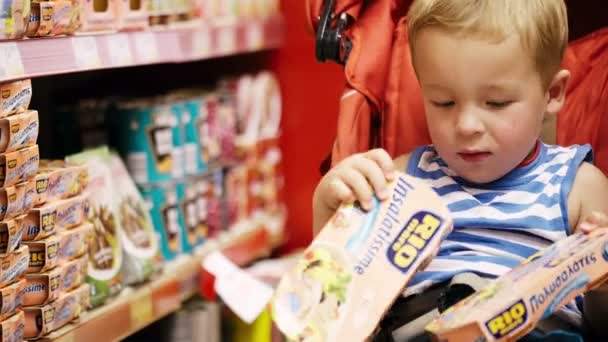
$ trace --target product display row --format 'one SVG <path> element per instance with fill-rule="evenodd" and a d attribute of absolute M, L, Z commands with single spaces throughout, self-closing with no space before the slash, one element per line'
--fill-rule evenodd
<path fill-rule="evenodd" d="M 34 37 L 55 36 L 87 32 L 108 32 L 146 29 L 151 26 L 164 26 L 168 24 L 188 22 L 202 19 L 267 17 L 278 13 L 278 0 L 146 0 L 132 1 L 110 0 L 54 0 L 50 1 L 42 0 L 8 0 L 0 3 L 0 22 L 3 28 L 0 32 L 0 40 L 19 39 L 26 37 Z"/>

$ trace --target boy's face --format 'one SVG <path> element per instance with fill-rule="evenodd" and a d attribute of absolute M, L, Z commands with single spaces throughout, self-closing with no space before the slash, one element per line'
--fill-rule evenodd
<path fill-rule="evenodd" d="M 499 43 L 492 43 L 483 39 L 466 37 L 437 28 L 424 28 L 417 36 L 413 60 L 421 84 L 430 136 L 437 151 L 456 174 L 474 183 L 486 183 L 498 179 L 512 170 L 531 153 L 539 136 L 549 97 L 543 86 L 540 74 L 535 67 L 531 55 L 524 50 L 518 36 L 514 35 Z"/>

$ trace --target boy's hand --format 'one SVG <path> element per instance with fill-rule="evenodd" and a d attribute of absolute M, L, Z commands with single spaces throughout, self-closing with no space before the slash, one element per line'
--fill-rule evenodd
<path fill-rule="evenodd" d="M 351 203 L 358 200 L 364 209 L 371 209 L 372 203 L 372 197 L 375 193 L 380 201 L 389 197 L 387 182 L 396 178 L 393 161 L 388 153 L 380 148 L 360 154 L 356 154 L 345 159 L 329 171 L 322 179 L 315 191 L 313 203 L 314 217 L 314 231 L 317 232 L 327 221 L 339 206 L 343 203 Z"/>
<path fill-rule="evenodd" d="M 583 221 L 578 224 L 578 229 L 585 234 L 587 234 L 598 228 L 608 227 L 608 216 L 601 212 L 597 211 L 593 211 L 591 214 L 585 217 Z"/>

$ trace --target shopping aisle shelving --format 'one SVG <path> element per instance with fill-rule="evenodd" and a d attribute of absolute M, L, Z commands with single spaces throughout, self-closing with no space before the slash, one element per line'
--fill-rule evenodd
<path fill-rule="evenodd" d="M 146 31 L 30 39 L 16 41 L 0 42 L 0 82 L 36 77 L 103 69 L 167 63 L 181 63 L 233 55 L 242 53 L 258 51 L 280 47 L 283 40 L 283 18 L 279 15 L 263 19 L 225 19 L 213 21 L 196 21 L 167 28 Z"/>

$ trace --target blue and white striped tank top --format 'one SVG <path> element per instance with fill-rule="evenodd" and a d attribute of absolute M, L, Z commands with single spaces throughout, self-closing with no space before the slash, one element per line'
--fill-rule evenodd
<path fill-rule="evenodd" d="M 420 147 L 413 152 L 406 173 L 428 182 L 441 197 L 451 212 L 454 222 L 454 230 L 441 245 L 438 255 L 425 270 L 417 273 L 409 284 L 405 295 L 420 293 L 433 284 L 449 280 L 458 273 L 473 272 L 483 277 L 494 278 L 505 273 L 539 250 L 567 236 L 570 232 L 567 209 L 567 198 L 577 171 L 582 162 L 591 160 L 591 150 L 588 145 L 582 146 L 560 147 L 541 143 L 538 155 L 530 164 L 519 167 L 500 179 L 487 184 L 472 184 L 461 178 L 448 176 L 454 174 L 431 146 Z"/>

